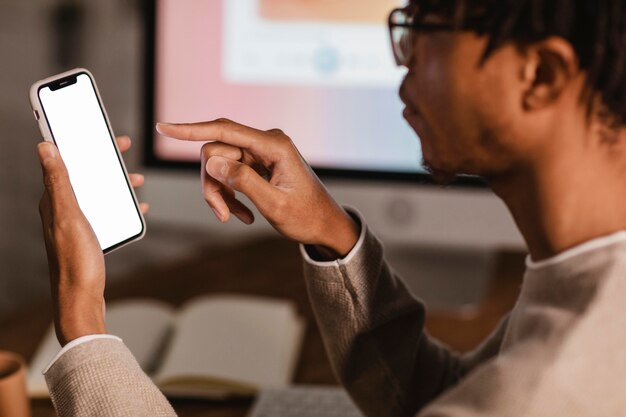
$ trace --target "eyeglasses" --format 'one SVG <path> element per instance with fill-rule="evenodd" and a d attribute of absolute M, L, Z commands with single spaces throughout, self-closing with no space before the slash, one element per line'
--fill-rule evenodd
<path fill-rule="evenodd" d="M 441 31 L 449 31 L 454 30 L 454 25 L 448 23 L 422 22 L 415 19 L 416 13 L 415 8 L 406 7 L 394 9 L 390 14 L 388 19 L 388 23 L 392 48 L 395 60 L 398 66 L 407 66 L 411 60 L 415 42 L 418 32 L 427 33 Z"/>

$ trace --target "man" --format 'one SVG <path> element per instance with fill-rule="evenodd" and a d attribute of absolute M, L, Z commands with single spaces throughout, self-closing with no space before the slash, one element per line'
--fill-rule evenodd
<path fill-rule="evenodd" d="M 333 201 L 286 135 L 278 130 L 264 132 L 226 120 L 184 125 L 158 124 L 157 129 L 164 135 L 184 140 L 213 141 L 202 147 L 203 195 L 219 219 L 224 222 L 233 214 L 247 224 L 253 222 L 252 212 L 235 198 L 235 191 L 245 194 L 280 233 L 301 243 L 307 286 L 335 373 L 367 416 L 614 416 L 626 414 L 626 355 L 626 309 L 622 300 L 626 288 L 626 2 L 620 0 L 453 0 L 445 1 L 423 0 L 391 13 L 390 22 L 396 60 L 409 69 L 399 93 L 406 104 L 404 117 L 420 137 L 425 162 L 439 179 L 446 182 L 458 173 L 481 175 L 508 206 L 527 243 L 530 253 L 520 297 L 514 309 L 480 347 L 466 356 L 453 353 L 424 333 L 424 306 L 410 294 L 384 261 L 382 247 L 356 211 L 343 209 Z M 174 415 L 170 407 L 140 370 L 121 341 L 96 335 L 104 333 L 102 255 L 94 246 L 94 238 L 75 204 L 63 165 L 53 146 L 44 143 L 39 149 L 52 210 L 42 209 L 43 217 L 53 219 L 46 228 L 53 280 L 59 296 L 56 311 L 57 331 L 65 351 L 45 374 L 60 415 Z"/>

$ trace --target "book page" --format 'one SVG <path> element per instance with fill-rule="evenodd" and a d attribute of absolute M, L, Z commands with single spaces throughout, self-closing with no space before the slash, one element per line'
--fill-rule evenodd
<path fill-rule="evenodd" d="M 154 379 L 167 393 L 178 395 L 188 393 L 195 396 L 206 389 L 208 396 L 219 395 L 220 389 L 224 393 L 251 394 L 261 387 L 280 387 L 289 384 L 294 360 L 302 332 L 293 304 L 288 301 L 257 297 L 235 295 L 206 297 L 192 302 L 179 312 L 172 342 L 159 370 Z"/>
<path fill-rule="evenodd" d="M 106 325 L 108 333 L 120 337 L 131 351 L 144 371 L 151 372 L 155 367 L 174 319 L 174 311 L 171 306 L 161 302 L 150 300 L 136 300 L 132 300 L 115 302 L 107 305 Z M 30 364 L 27 380 L 28 393 L 32 397 L 39 398 L 50 396 L 42 372 L 59 352 L 61 348 L 52 325 L 47 331 Z"/>
<path fill-rule="evenodd" d="M 108 332 L 121 338 L 132 353 L 144 372 L 151 374 L 159 366 L 165 343 L 169 341 L 175 319 L 175 309 L 168 304 L 158 301 L 146 299 L 132 299 L 117 301 L 107 308 L 106 323 Z"/>
<path fill-rule="evenodd" d="M 304 338 L 306 327 L 306 320 L 302 317 L 297 317 L 297 319 L 292 321 L 290 325 L 291 328 L 288 334 L 289 340 L 285 345 L 283 354 L 285 358 L 283 372 L 289 376 L 290 382 L 297 367 Z"/>

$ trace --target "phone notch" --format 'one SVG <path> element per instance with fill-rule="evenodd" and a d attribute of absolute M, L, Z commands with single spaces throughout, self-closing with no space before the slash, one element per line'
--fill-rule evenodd
<path fill-rule="evenodd" d="M 55 91 L 68 86 L 71 85 L 75 84 L 77 81 L 77 74 L 73 75 L 71 75 L 57 80 L 49 84 L 48 85 L 51 91 Z"/>

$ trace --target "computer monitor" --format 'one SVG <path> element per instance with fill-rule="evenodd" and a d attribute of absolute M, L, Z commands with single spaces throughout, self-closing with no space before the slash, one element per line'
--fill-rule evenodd
<path fill-rule="evenodd" d="M 153 177 L 146 186 L 147 199 L 153 203 L 151 219 L 204 225 L 221 234 L 235 235 L 265 229 L 263 225 L 250 228 L 235 225 L 223 226 L 208 220 L 209 212 L 201 198 L 197 178 L 200 144 L 177 141 L 159 136 L 154 130 L 154 121 L 193 122 L 224 117 L 261 129 L 280 128 L 288 134 L 340 203 L 356 206 L 364 213 L 370 225 L 388 245 L 431 245 L 451 247 L 523 247 L 522 240 L 503 204 L 476 178 L 463 178 L 445 189 L 433 184 L 423 167 L 418 137 L 402 118 L 402 105 L 397 93 L 405 71 L 394 65 L 387 27 L 387 13 L 406 2 L 393 0 L 157 0 L 149 8 L 147 30 L 145 160 Z"/>

